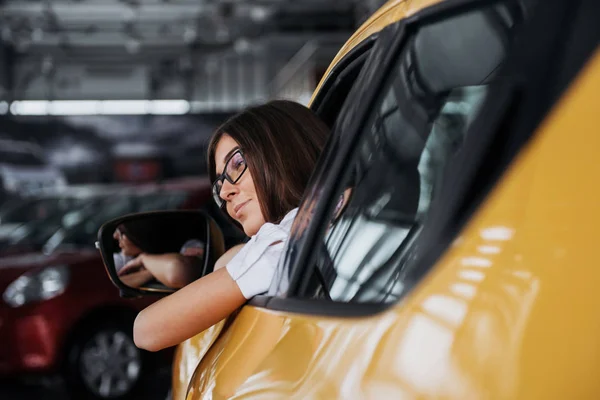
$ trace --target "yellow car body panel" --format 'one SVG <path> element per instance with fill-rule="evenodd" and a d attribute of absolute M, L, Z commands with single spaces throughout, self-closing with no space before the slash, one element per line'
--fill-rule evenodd
<path fill-rule="evenodd" d="M 172 396 L 174 400 L 185 398 L 189 383 L 200 361 L 217 338 L 225 324 L 225 319 L 197 335 L 183 342 L 176 348 L 173 360 L 172 377 Z"/>
<path fill-rule="evenodd" d="M 594 398 L 589 394 L 600 393 L 600 382 L 595 375 L 600 368 L 600 325 L 597 318 L 591 318 L 600 305 L 600 271 L 596 266 L 597 229 L 600 224 L 600 188 L 600 163 L 595 161 L 600 147 L 598 102 L 600 90 L 600 53 L 597 53 L 546 119 L 529 145 L 519 155 L 469 223 L 429 274 L 406 299 L 379 314 L 364 318 L 337 318 L 288 314 L 250 306 L 244 307 L 229 329 L 222 334 L 203 359 L 192 382 L 188 400 L 206 398 L 220 399 L 281 398 L 299 399 L 360 398 L 386 399 L 391 398 L 511 399 Z"/>

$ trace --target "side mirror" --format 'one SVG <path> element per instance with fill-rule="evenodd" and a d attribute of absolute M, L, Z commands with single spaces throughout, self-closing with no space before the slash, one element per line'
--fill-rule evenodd
<path fill-rule="evenodd" d="M 123 297 L 138 297 L 145 294 L 169 294 L 188 283 L 212 272 L 215 262 L 225 251 L 224 237 L 218 225 L 206 213 L 199 211 L 162 211 L 131 214 L 107 222 L 99 229 L 96 247 L 100 250 L 105 267 L 112 282 L 120 290 Z"/>

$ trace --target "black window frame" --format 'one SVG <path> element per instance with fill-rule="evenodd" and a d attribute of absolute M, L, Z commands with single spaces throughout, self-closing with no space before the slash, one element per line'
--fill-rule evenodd
<path fill-rule="evenodd" d="M 347 95 L 341 104 L 330 105 L 331 99 L 338 91 L 346 89 L 348 79 L 347 75 L 352 74 L 357 68 L 362 69 L 371 49 L 377 40 L 379 33 L 378 31 L 368 37 L 353 48 L 337 63 L 327 76 L 310 106 L 311 109 L 318 115 L 322 117 L 326 113 L 332 112 L 336 114 L 336 119 L 340 112 L 343 104 L 347 98 Z"/>
<path fill-rule="evenodd" d="M 590 7 L 594 0 L 562 1 L 541 7 L 529 22 L 520 46 L 509 54 L 504 70 L 512 73 L 512 81 L 491 94 L 482 106 L 482 110 L 469 129 L 487 132 L 464 150 L 476 152 L 477 156 L 465 163 L 454 167 L 441 191 L 446 194 L 451 187 L 455 194 L 447 198 L 448 206 L 439 208 L 431 218 L 440 225 L 439 233 L 428 236 L 430 251 L 419 262 L 421 273 L 412 277 L 417 281 L 430 271 L 455 237 L 485 199 L 516 155 L 531 138 L 549 110 L 571 81 L 564 76 L 574 77 L 594 50 L 596 36 L 583 33 L 570 18 L 580 14 L 580 8 Z M 338 156 L 354 154 L 369 113 L 369 108 L 387 80 L 388 75 L 413 28 L 445 18 L 501 2 L 501 0 L 450 0 L 425 9 L 384 29 L 342 111 L 343 115 L 334 128 L 334 133 L 359 121 L 353 129 L 354 134 L 350 139 L 345 131 L 346 142 L 335 160 L 321 160 L 321 171 L 317 171 L 303 203 L 310 200 L 315 191 L 323 191 L 312 218 L 320 222 L 310 224 L 300 237 L 289 239 L 299 242 L 290 246 L 292 270 L 288 297 L 274 297 L 260 296 L 255 305 L 278 311 L 326 316 L 358 317 L 376 314 L 398 304 L 364 303 L 349 303 L 320 299 L 294 297 L 313 273 L 314 263 L 308 262 L 311 246 L 321 239 L 324 216 L 332 211 L 334 194 L 340 191 L 339 178 L 347 157 Z M 582 48 L 576 60 L 567 60 L 560 67 L 554 61 L 561 58 L 568 51 L 565 37 L 577 34 L 587 39 L 584 43 L 575 42 Z M 562 26 L 548 34 L 546 26 Z M 510 133 L 499 140 L 499 131 Z M 315 181 L 323 183 L 321 188 L 314 188 Z M 534 43 L 536 50 L 533 54 L 529 49 Z"/>

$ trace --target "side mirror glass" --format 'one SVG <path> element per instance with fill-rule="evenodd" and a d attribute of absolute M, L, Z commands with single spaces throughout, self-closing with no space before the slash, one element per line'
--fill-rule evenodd
<path fill-rule="evenodd" d="M 225 252 L 224 236 L 215 222 L 206 213 L 199 211 L 164 211 L 133 214 L 114 219 L 104 224 L 99 230 L 97 246 L 101 253 L 108 275 L 124 296 L 138 296 L 142 294 L 169 294 L 212 271 L 216 260 Z"/>

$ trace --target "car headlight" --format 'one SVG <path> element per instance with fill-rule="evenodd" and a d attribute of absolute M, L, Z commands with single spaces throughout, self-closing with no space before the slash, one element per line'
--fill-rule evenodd
<path fill-rule="evenodd" d="M 3 293 L 3 298 L 6 303 L 15 308 L 33 302 L 47 300 L 55 297 L 61 294 L 65 291 L 69 281 L 69 268 L 65 265 L 47 267 L 33 273 L 26 273 L 22 275 L 10 284 Z"/>

